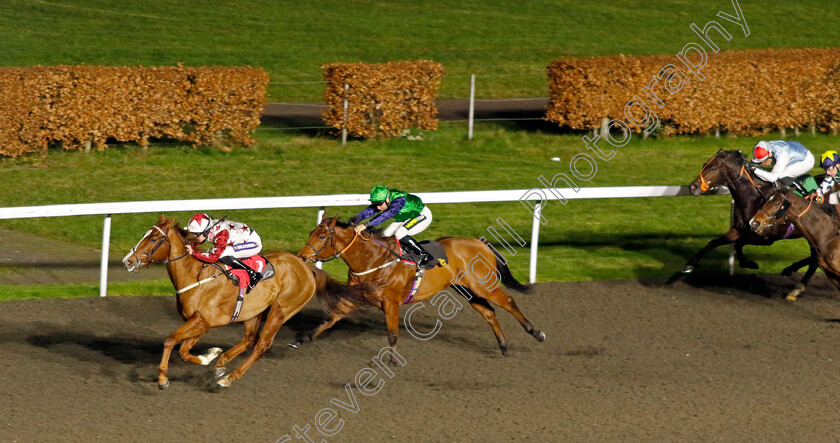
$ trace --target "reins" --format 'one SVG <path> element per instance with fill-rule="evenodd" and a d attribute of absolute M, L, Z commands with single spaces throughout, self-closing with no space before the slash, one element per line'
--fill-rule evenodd
<path fill-rule="evenodd" d="M 738 176 L 734 179 L 727 179 L 727 184 L 729 185 L 740 179 L 745 173 L 748 180 L 753 187 L 758 190 L 759 193 L 766 198 L 762 190 L 762 187 L 756 184 L 748 170 L 746 164 L 742 164 Z M 707 167 L 714 159 L 719 157 L 715 155 L 705 163 L 698 175 L 701 182 L 700 188 L 702 192 L 708 191 L 711 187 L 710 183 L 704 178 L 703 173 Z"/>
<path fill-rule="evenodd" d="M 363 241 L 368 241 L 372 240 L 376 243 L 389 251 L 389 253 L 397 257 L 395 260 L 385 263 L 375 268 L 366 271 L 356 272 L 350 269 L 350 273 L 357 275 L 365 275 L 392 265 L 401 261 L 401 255 L 375 238 L 372 232 L 369 238 L 365 238 L 360 232 L 356 232 L 351 242 L 340 251 L 333 255 L 324 259 L 318 258 L 319 254 L 326 248 L 327 244 L 331 244 L 335 250 L 335 228 L 329 228 L 330 233 L 329 238 L 325 240 L 323 245 L 317 249 L 307 241 L 306 245 L 310 247 L 314 252 L 310 258 L 316 262 L 328 262 L 340 257 L 356 242 L 357 238 L 361 237 Z"/>

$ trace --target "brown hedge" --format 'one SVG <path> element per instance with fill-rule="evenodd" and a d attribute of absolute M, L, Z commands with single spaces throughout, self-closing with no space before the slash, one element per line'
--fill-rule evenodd
<path fill-rule="evenodd" d="M 408 128 L 435 130 L 438 124 L 435 100 L 444 71 L 440 63 L 420 60 L 373 64 L 357 63 L 333 63 L 322 66 L 326 83 L 325 99 L 329 107 L 322 115 L 326 123 L 339 129 L 346 128 L 349 134 L 368 138 L 400 136 Z M 344 112 L 345 84 L 349 85 L 346 95 L 348 102 L 346 117 Z"/>
<path fill-rule="evenodd" d="M 268 74 L 261 69 L 245 67 L 151 67 L 54 66 L 50 67 L 0 68 L 0 88 L 4 93 L 0 98 L 0 155 L 13 156 L 46 149 L 48 145 L 58 144 L 67 149 L 77 149 L 95 146 L 101 150 L 109 139 L 121 142 L 135 142 L 146 147 L 150 138 L 170 138 L 198 145 L 225 143 L 254 144 L 250 134 L 258 124 L 265 102 Z"/>
<path fill-rule="evenodd" d="M 674 56 L 619 56 L 557 59 L 548 66 L 551 100 L 546 113 L 546 119 L 575 129 L 590 129 L 599 127 L 604 117 L 624 119 L 624 106 L 638 94 L 658 116 L 665 133 L 705 133 L 718 129 L 735 134 L 756 134 L 768 130 L 815 125 L 822 130 L 836 130 L 840 124 L 840 48 L 823 49 L 798 49 L 707 52 L 707 63 L 701 71 L 706 78 L 701 82 Z M 661 108 L 643 90 L 662 68 L 668 65 L 679 67 L 689 81 L 677 92 L 671 93 L 663 89 L 662 81 L 652 87 L 664 104 Z"/>

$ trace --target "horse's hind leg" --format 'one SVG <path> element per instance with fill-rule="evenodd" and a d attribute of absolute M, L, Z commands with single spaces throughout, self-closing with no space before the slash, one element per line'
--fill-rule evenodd
<path fill-rule="evenodd" d="M 222 355 L 215 366 L 215 377 L 218 378 L 223 376 L 226 370 L 225 365 L 234 358 L 250 347 L 253 346 L 256 340 L 260 322 L 264 318 L 264 313 L 248 320 L 243 323 L 245 327 L 245 333 L 243 339 L 236 345 L 231 348 Z"/>
<path fill-rule="evenodd" d="M 544 341 L 546 337 L 545 333 L 535 328 L 519 309 L 511 296 L 507 294 L 498 287 L 495 287 L 492 291 L 488 291 L 484 288 L 473 292 L 503 308 L 512 314 L 519 322 L 525 330 L 528 333 L 540 342 Z"/>
<path fill-rule="evenodd" d="M 191 349 L 200 338 L 192 338 L 190 339 L 184 340 L 179 349 L 179 355 L 183 361 L 196 364 L 207 365 L 220 354 L 222 350 L 217 347 L 210 348 L 207 353 L 199 356 L 195 356 L 190 353 Z"/>
<path fill-rule="evenodd" d="M 508 346 L 506 340 L 499 324 L 493 308 L 485 299 L 474 296 L 469 300 L 470 306 L 480 313 L 491 327 L 497 339 L 500 348 L 503 355 L 508 356 Z"/>
<path fill-rule="evenodd" d="M 291 347 L 297 349 L 304 343 L 312 341 L 325 331 L 329 329 L 342 319 L 358 308 L 359 307 L 343 300 L 337 307 L 335 311 L 330 314 L 328 318 L 321 323 L 311 334 L 301 337 L 288 345 Z"/>
<path fill-rule="evenodd" d="M 166 389 L 169 385 L 169 381 L 166 375 L 171 352 L 175 345 L 185 340 L 198 338 L 210 329 L 209 325 L 201 315 L 197 312 L 165 340 L 164 345 L 164 349 L 161 362 L 159 368 L 159 374 L 158 383 L 161 390 Z"/>
<path fill-rule="evenodd" d="M 272 305 L 268 313 L 265 317 L 265 324 L 264 324 L 258 340 L 251 354 L 245 362 L 229 375 L 217 381 L 220 386 L 226 387 L 230 387 L 231 383 L 241 377 L 268 349 L 272 344 L 275 336 L 279 329 L 285 321 L 284 315 L 279 303 L 275 302 Z"/>

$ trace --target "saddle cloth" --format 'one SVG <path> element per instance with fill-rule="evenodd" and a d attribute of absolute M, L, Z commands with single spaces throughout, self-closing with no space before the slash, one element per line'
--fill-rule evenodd
<path fill-rule="evenodd" d="M 448 264 L 448 257 L 442 245 L 441 245 L 436 241 L 423 241 L 418 243 L 433 257 L 424 267 L 424 269 L 431 269 L 438 266 L 442 267 Z M 402 257 L 403 261 L 414 263 L 416 264 L 420 259 L 417 255 L 405 250 L 401 248 Z"/>

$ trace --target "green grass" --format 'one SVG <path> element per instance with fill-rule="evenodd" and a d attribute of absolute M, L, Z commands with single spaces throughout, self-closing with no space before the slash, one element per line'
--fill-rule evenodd
<path fill-rule="evenodd" d="M 840 30 L 830 18 L 840 16 L 840 3 L 817 0 L 740 2 L 752 35 L 746 37 L 738 27 L 715 16 L 720 9 L 734 15 L 731 2 L 725 0 L 671 1 L 590 1 L 514 2 L 506 0 L 471 0 L 455 2 L 440 0 L 374 2 L 356 0 L 258 3 L 241 1 L 203 0 L 187 2 L 88 0 L 51 1 L 43 0 L 7 0 L 0 3 L 0 39 L 3 43 L 2 66 L 70 64 L 136 65 L 249 65 L 267 69 L 273 83 L 322 81 L 321 65 L 334 62 L 382 62 L 394 60 L 430 59 L 443 63 L 448 72 L 440 93 L 444 97 L 465 97 L 468 93 L 468 74 L 478 74 L 477 95 L 482 98 L 548 96 L 545 66 L 557 57 L 623 54 L 676 54 L 688 41 L 699 41 L 688 25 L 716 20 L 725 25 L 734 38 L 717 43 L 723 50 L 774 47 L 840 47 Z M 321 101 L 323 84 L 273 84 L 269 89 L 273 101 Z"/>
<path fill-rule="evenodd" d="M 254 3 L 241 1 L 202 0 L 191 2 L 76 0 L 10 0 L 0 3 L 1 66 L 73 64 L 128 65 L 251 65 L 271 73 L 271 101 L 317 101 L 322 99 L 321 66 L 326 63 L 429 59 L 443 63 L 447 71 L 441 89 L 441 98 L 466 97 L 470 73 L 478 74 L 478 98 L 547 97 L 546 66 L 557 57 L 623 54 L 675 54 L 688 42 L 698 40 L 688 25 L 717 19 L 734 35 L 730 41 L 717 40 L 722 49 L 840 46 L 840 28 L 825 18 L 840 16 L 840 3 L 813 0 L 740 2 L 752 35 L 745 37 L 737 27 L 715 16 L 720 9 L 731 14 L 731 1 L 596 1 L 512 2 L 503 0 L 394 2 L 328 1 Z M 424 134 L 425 141 L 389 140 L 355 141 L 342 148 L 334 139 L 274 131 L 258 131 L 256 147 L 225 152 L 159 143 L 145 150 L 130 144 L 87 155 L 50 150 L 46 158 L 0 159 L 0 171 L 8 188 L 0 197 L 0 206 L 170 199 L 293 195 L 364 192 L 377 182 L 415 192 L 530 188 L 538 186 L 537 177 L 568 171 L 568 158 L 584 149 L 578 136 L 526 132 L 510 125 L 478 124 L 475 141 L 466 142 L 463 124 L 441 122 L 441 130 Z M 677 198 L 551 202 L 544 213 L 549 222 L 541 231 L 539 281 L 664 277 L 680 267 L 686 258 L 729 225 L 727 197 Z M 687 184 L 716 148 L 748 148 L 756 139 L 683 137 L 661 140 L 634 140 L 610 162 L 600 162 L 591 186 Z M 500 215 L 528 240 L 530 236 L 530 214 L 516 202 L 467 205 L 435 205 L 435 223 L 422 236 L 426 238 L 448 235 L 480 236 Z M 232 211 L 214 214 L 248 222 L 262 233 L 267 249 L 300 250 L 315 216 L 315 209 Z M 4 221 L 1 226 L 97 248 L 100 244 L 102 217 L 77 217 Z M 157 218 L 157 214 L 117 215 L 113 216 L 112 258 L 120 258 Z M 808 252 L 803 240 L 766 248 L 746 248 L 767 271 L 775 271 Z M 57 287 L 2 287 L 7 297 L 95 295 L 95 285 L 69 285 Z M 110 283 L 111 294 L 171 293 L 166 281 Z M 837 145 L 837 136 L 800 137 L 816 153 Z M 517 278 L 527 280 L 527 249 L 520 249 L 510 262 Z M 724 269 L 726 251 L 721 248 L 703 262 L 707 270 Z M 330 208 L 330 213 L 349 217 L 357 208 Z M 343 271 L 338 263 L 327 267 L 336 277 Z M 175 213 L 182 222 L 191 214 Z"/>
<path fill-rule="evenodd" d="M 579 136 L 522 131 L 495 124 L 481 124 L 473 141 L 465 141 L 463 127 L 450 123 L 437 132 L 427 132 L 422 141 L 394 140 L 352 141 L 344 148 L 334 139 L 265 131 L 258 132 L 258 145 L 226 152 L 214 148 L 200 149 L 158 143 L 146 149 L 128 145 L 86 154 L 51 150 L 45 158 L 0 159 L 0 171 L 9 183 L 26 184 L 0 196 L 0 206 L 11 206 L 169 199 L 364 193 L 376 182 L 413 192 L 516 189 L 539 187 L 538 177 L 568 171 L 568 159 L 584 149 Z M 570 200 L 566 206 L 556 201 L 549 202 L 543 215 L 549 222 L 541 228 L 538 280 L 663 279 L 681 267 L 687 257 L 728 228 L 729 198 L 725 196 L 591 200 Z M 583 186 L 671 185 L 688 184 L 716 149 L 750 148 L 758 138 L 681 137 L 643 140 L 636 137 L 610 161 L 599 161 L 597 175 Z M 529 242 L 532 216 L 519 202 L 499 203 L 433 205 L 435 221 L 420 239 L 444 236 L 482 237 L 500 216 Z M 218 211 L 210 214 L 247 222 L 261 233 L 267 250 L 300 251 L 316 216 L 316 208 L 301 209 Z M 25 231 L 98 249 L 101 239 L 102 216 L 2 220 L 0 227 Z M 159 214 L 114 214 L 111 247 L 112 259 L 120 259 L 156 220 Z M 759 262 L 762 272 L 774 272 L 808 253 L 804 239 L 768 247 L 747 247 L 748 254 Z M 120 283 L 109 287 L 110 293 L 173 292 L 166 281 L 150 283 Z M 803 135 L 799 139 L 817 153 L 837 145 L 840 137 Z M 528 277 L 528 249 L 520 248 L 510 260 L 514 275 L 524 282 Z M 726 267 L 726 248 L 719 249 L 703 262 L 704 269 L 719 271 Z M 351 216 L 362 207 L 327 208 L 328 215 Z M 332 264 L 326 269 L 338 278 L 345 272 L 343 264 Z M 93 287 L 72 287 L 69 294 L 90 293 Z M 184 223 L 191 213 L 170 214 Z M 54 293 L 44 289 L 33 289 L 27 294 Z M 559 163 L 549 160 L 556 155 L 563 159 Z"/>

